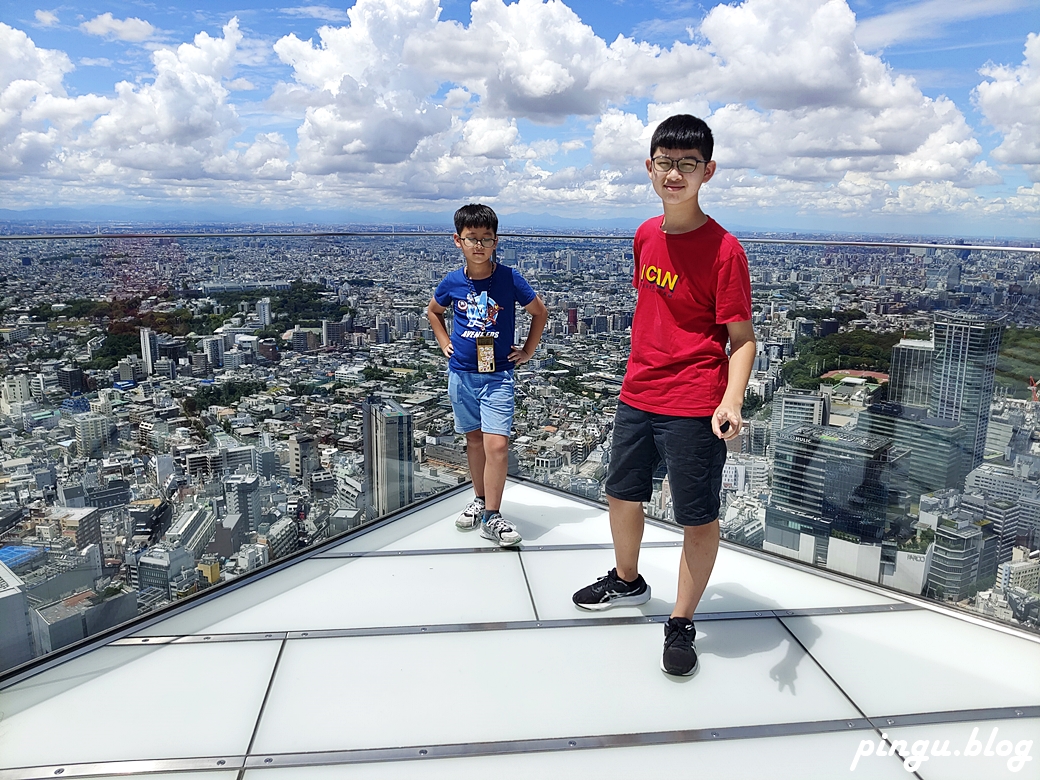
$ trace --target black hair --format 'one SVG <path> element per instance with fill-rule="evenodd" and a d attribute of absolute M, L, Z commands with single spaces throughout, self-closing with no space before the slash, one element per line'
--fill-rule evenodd
<path fill-rule="evenodd" d="M 498 218 L 493 209 L 488 206 L 480 204 L 469 204 L 459 208 L 454 215 L 455 232 L 460 235 L 465 228 L 487 228 L 497 235 L 498 225 Z"/>
<path fill-rule="evenodd" d="M 662 121 L 654 131 L 650 146 L 650 154 L 651 158 L 660 149 L 694 149 L 700 152 L 704 160 L 708 161 L 712 159 L 714 142 L 711 130 L 703 120 L 688 114 L 676 114 Z"/>

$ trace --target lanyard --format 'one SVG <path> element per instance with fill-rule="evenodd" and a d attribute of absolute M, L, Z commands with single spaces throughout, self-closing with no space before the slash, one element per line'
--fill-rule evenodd
<path fill-rule="evenodd" d="M 486 278 L 488 282 L 488 290 L 483 291 L 478 294 L 472 279 L 468 275 L 465 268 L 463 269 L 469 288 L 471 294 L 467 303 L 469 305 L 475 305 L 481 331 L 486 332 L 487 328 L 489 291 L 491 282 L 499 264 L 493 262 L 491 274 Z"/>

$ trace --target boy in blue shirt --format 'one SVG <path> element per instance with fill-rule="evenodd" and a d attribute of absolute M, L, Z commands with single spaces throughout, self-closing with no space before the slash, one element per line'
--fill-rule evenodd
<path fill-rule="evenodd" d="M 456 211 L 454 242 L 464 255 L 465 267 L 449 272 L 437 287 L 426 312 L 441 351 L 449 358 L 449 394 L 455 418 L 455 430 L 466 435 L 468 467 L 476 496 L 455 522 L 460 530 L 472 530 L 479 522 L 481 535 L 505 547 L 519 544 L 521 537 L 514 525 L 503 518 L 500 511 L 508 465 L 508 444 L 514 412 L 514 367 L 531 360 L 549 315 L 542 300 L 515 269 L 499 265 L 493 258 L 497 241 L 498 217 L 490 207 L 471 203 Z M 523 348 L 515 347 L 515 307 L 518 303 L 531 314 L 532 322 Z M 453 328 L 450 337 L 443 317 L 449 306 L 453 308 Z"/>

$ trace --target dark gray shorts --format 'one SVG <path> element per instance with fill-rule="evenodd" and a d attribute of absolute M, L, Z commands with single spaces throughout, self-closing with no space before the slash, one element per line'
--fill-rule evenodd
<path fill-rule="evenodd" d="M 653 474 L 663 460 L 666 467 L 671 490 L 675 521 L 680 525 L 691 526 L 709 524 L 718 518 L 723 469 L 727 452 L 726 443 L 713 434 L 710 417 L 679 417 L 641 411 L 620 401 L 615 418 L 610 459 L 605 487 L 607 495 L 620 500 L 645 502 L 651 499 Z"/>

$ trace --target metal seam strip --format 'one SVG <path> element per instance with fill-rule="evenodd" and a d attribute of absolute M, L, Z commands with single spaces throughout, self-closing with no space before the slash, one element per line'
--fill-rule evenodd
<path fill-rule="evenodd" d="M 987 720 L 1013 720 L 1023 718 L 1040 718 L 1040 704 L 1030 706 L 994 708 L 986 708 L 970 710 L 958 710 L 902 715 L 893 715 L 869 718 L 881 730 L 886 728 L 958 723 Z"/>
<path fill-rule="evenodd" d="M 159 760 L 144 760 L 55 765 L 0 770 L 0 780 L 51 780 L 55 777 L 89 777 L 109 775 L 198 770 L 223 770 L 334 765 L 445 758 L 473 757 L 540 752 L 563 752 L 585 749 L 646 746 L 794 736 L 872 730 L 878 729 L 883 720 L 890 727 L 949 724 L 964 722 L 1040 718 L 1040 706 L 1025 706 L 1017 708 L 995 708 L 895 715 L 884 718 L 862 718 L 731 727 L 506 741 L 350 750 Z"/>
<path fill-rule="evenodd" d="M 520 555 L 518 550 L 517 556 L 525 582 L 535 620 L 535 621 L 539 621 L 539 617 L 535 600 L 529 579 L 524 564 L 522 555 Z"/>
<path fill-rule="evenodd" d="M 514 621 L 394 626 L 380 626 L 332 629 L 314 629 L 291 631 L 255 632 L 240 634 L 201 634 L 161 637 L 132 637 L 111 642 L 110 646 L 139 646 L 147 644 L 181 644 L 247 641 L 272 641 L 348 637 L 403 635 L 425 633 L 461 633 L 479 631 L 519 630 L 630 625 L 665 622 L 669 614 L 663 613 L 659 615 L 637 615 L 543 620 Z M 695 621 L 702 622 L 797 617 L 826 616 L 844 614 L 849 615 L 899 611 L 915 611 L 914 605 L 895 604 L 891 605 L 862 605 L 848 607 L 742 611 L 709 613 L 695 615 Z"/>
<path fill-rule="evenodd" d="M 810 649 L 787 624 L 782 617 L 779 622 L 783 630 L 787 632 L 790 641 L 800 647 L 806 655 L 817 667 L 824 676 L 857 712 L 864 719 L 871 725 L 878 737 L 882 737 L 882 731 L 875 726 L 867 717 L 864 711 L 848 692 L 840 685 L 820 659 L 813 655 Z M 912 775 L 919 780 L 922 778 L 913 770 Z"/>
<path fill-rule="evenodd" d="M 288 643 L 283 639 L 274 663 L 272 667 L 270 677 L 260 706 L 258 710 L 254 726 L 246 752 L 248 754 L 251 752 L 257 736 L 267 703 L 274 685 L 280 662 Z"/>
<path fill-rule="evenodd" d="M 638 747 L 699 742 L 821 734 L 869 729 L 872 725 L 865 719 L 853 719 L 796 723 L 619 734 L 476 743 L 471 743 L 287 754 L 261 754 L 246 757 L 247 769 L 297 766 L 388 762 L 443 758 L 459 758 L 532 753 L 558 752 L 621 747 Z"/>
<path fill-rule="evenodd" d="M 149 774 L 159 772 L 216 771 L 236 771 L 246 768 L 246 756 L 241 755 L 215 756 L 214 757 L 116 761 L 103 762 L 55 764 L 44 766 L 4 769 L 0 769 L 0 780 L 52 780 L 71 777 L 84 778 L 113 775 L 126 775 Z"/>

